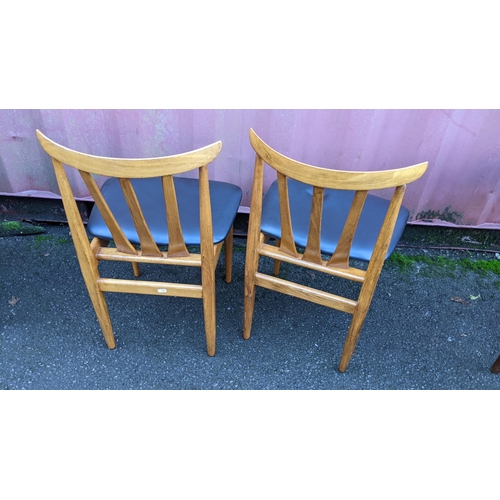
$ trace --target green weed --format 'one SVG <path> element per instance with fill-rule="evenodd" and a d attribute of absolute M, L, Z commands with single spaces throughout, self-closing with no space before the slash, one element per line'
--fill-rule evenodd
<path fill-rule="evenodd" d="M 7 222 L 2 222 L 0 223 L 0 227 L 4 230 L 19 230 L 21 226 L 20 226 L 19 222 L 14 221 L 11 221 Z"/>
<path fill-rule="evenodd" d="M 500 260 L 476 260 L 468 258 L 454 259 L 441 256 L 403 255 L 398 252 L 394 252 L 389 259 L 390 263 L 398 267 L 403 271 L 411 269 L 414 264 L 426 264 L 431 271 L 448 271 L 452 272 L 460 268 L 481 274 L 486 274 L 488 271 L 500 276 Z"/>
<path fill-rule="evenodd" d="M 52 242 L 56 244 L 63 244 L 70 243 L 72 242 L 71 238 L 59 237 L 57 237 L 49 235 L 38 235 L 35 239 L 35 248 L 40 248 L 43 243 L 48 241 Z"/>

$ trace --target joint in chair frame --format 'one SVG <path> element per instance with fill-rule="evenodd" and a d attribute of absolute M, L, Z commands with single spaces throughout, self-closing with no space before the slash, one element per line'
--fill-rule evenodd
<path fill-rule="evenodd" d="M 409 216 L 408 210 L 402 206 L 406 185 L 420 178 L 427 169 L 427 162 L 399 169 L 363 172 L 328 169 L 305 164 L 282 155 L 266 144 L 250 128 L 250 142 L 256 154 L 249 223 L 245 269 L 244 312 L 243 338 L 250 338 L 257 286 L 262 287 L 319 304 L 351 314 L 351 320 L 339 366 L 341 373 L 346 370 L 355 347 L 385 260 L 392 252 L 401 236 Z M 353 300 L 277 277 L 281 261 L 360 283 L 361 287 L 357 300 Z M 264 163 L 276 170 L 277 178 L 263 197 Z M 260 256 L 274 258 L 274 276 L 258 271 Z M 373 195 L 368 191 L 393 188 L 393 194 L 390 200 Z M 366 270 L 351 266 L 350 258 L 369 262 Z M 275 239 L 276 245 L 269 245 L 269 238 Z M 296 248 L 304 248 L 303 255 Z M 323 255 L 331 255 L 327 261 Z"/>
<path fill-rule="evenodd" d="M 139 159 L 109 158 L 90 155 L 71 150 L 54 142 L 37 130 L 37 136 L 42 147 L 51 158 L 83 277 L 108 348 L 113 349 L 116 345 L 104 292 L 116 292 L 200 298 L 203 302 L 207 352 L 211 357 L 216 354 L 215 268 L 224 244 L 226 282 L 231 282 L 233 241 L 233 225 L 242 197 L 242 190 L 233 184 L 208 180 L 208 166 L 218 155 L 223 145 L 220 141 L 205 147 L 181 154 L 164 157 Z M 100 277 L 98 267 L 100 260 L 130 262 L 136 279 L 140 276 L 140 263 L 198 267 L 201 269 L 201 284 L 154 282 L 135 279 L 116 279 Z M 95 202 L 85 230 L 64 165 L 78 170 Z M 174 177 L 174 175 L 198 169 L 199 179 Z M 91 174 L 109 177 L 100 189 Z M 200 253 L 192 253 L 187 249 L 192 246 L 199 247 Z M 112 239 L 117 248 L 108 246 Z M 167 251 L 159 250 L 166 245 Z M 89 241 L 87 231 L 93 238 Z"/>

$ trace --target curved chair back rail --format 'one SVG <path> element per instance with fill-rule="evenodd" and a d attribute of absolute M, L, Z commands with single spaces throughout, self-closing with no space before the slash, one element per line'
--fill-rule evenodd
<path fill-rule="evenodd" d="M 345 343 L 339 369 L 344 372 L 349 362 L 372 298 L 384 261 L 394 249 L 404 229 L 410 212 L 402 206 L 406 185 L 420 178 L 428 167 L 427 162 L 399 169 L 364 172 L 355 172 L 323 168 L 302 163 L 287 157 L 271 148 L 250 129 L 250 141 L 256 153 L 245 270 L 244 338 L 250 338 L 256 285 L 317 303 L 352 314 L 351 326 Z M 278 277 L 281 260 L 290 263 L 362 283 L 358 299 L 353 300 L 288 281 Z M 263 198 L 264 163 L 276 170 L 277 179 Z M 275 260 L 274 277 L 258 271 L 259 260 L 262 255 Z M 369 191 L 393 188 L 393 194 L 390 200 L 373 195 Z M 368 260 L 368 269 L 358 268 L 351 264 L 352 259 Z M 268 244 L 271 237 L 276 241 L 275 245 Z M 296 248 L 304 248 L 303 254 Z M 325 260 L 324 254 L 331 256 Z"/>
<path fill-rule="evenodd" d="M 42 147 L 51 157 L 83 276 L 108 347 L 115 348 L 115 342 L 108 310 L 103 292 L 123 292 L 203 298 L 207 349 L 209 355 L 215 355 L 215 269 L 222 247 L 225 242 L 226 281 L 231 282 L 233 224 L 243 195 L 239 186 L 208 180 L 208 164 L 216 158 L 223 145 L 220 141 L 200 149 L 182 154 L 158 158 L 132 159 L 110 158 L 90 155 L 69 149 L 54 142 L 37 130 L 37 135 Z M 140 277 L 140 262 L 201 267 L 201 284 L 186 284 L 137 280 L 101 278 L 98 271 L 98 264 L 100 260 L 131 261 L 135 277 Z M 95 202 L 86 228 L 93 239 L 89 242 L 64 165 L 74 168 L 79 172 Z M 200 173 L 198 179 L 173 178 L 175 174 L 196 170 Z M 100 189 L 92 175 L 101 175 L 109 177 Z M 187 245 L 196 245 L 201 250 L 197 253 L 188 251 Z M 108 246 L 112 239 L 117 248 Z M 166 252 L 160 246 L 168 246 Z"/>
<path fill-rule="evenodd" d="M 410 183 L 421 177 L 429 164 L 426 162 L 403 168 L 388 170 L 362 172 L 358 171 L 345 171 L 312 166 L 289 158 L 274 150 L 258 137 L 251 128 L 250 133 L 250 141 L 257 155 L 266 163 L 277 171 L 288 177 L 304 183 L 324 188 L 350 190 L 372 190 L 389 188 Z"/>
<path fill-rule="evenodd" d="M 37 130 L 37 137 L 44 150 L 53 158 L 65 164 L 82 171 L 98 175 L 121 178 L 143 178 L 160 177 L 164 175 L 173 175 L 189 171 L 211 163 L 218 155 L 222 148 L 222 142 L 220 141 L 199 149 L 186 153 L 164 157 L 135 159 L 113 158 L 90 155 L 72 150 L 56 143 Z"/>

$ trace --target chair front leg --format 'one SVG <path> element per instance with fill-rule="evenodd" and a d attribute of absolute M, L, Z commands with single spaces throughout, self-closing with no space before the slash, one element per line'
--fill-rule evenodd
<path fill-rule="evenodd" d="M 233 252 L 234 245 L 233 238 L 233 226 L 232 226 L 225 240 L 224 246 L 225 266 L 225 281 L 230 284 L 232 280 L 232 274 Z"/>
<path fill-rule="evenodd" d="M 491 372 L 495 374 L 499 374 L 500 372 L 500 355 L 492 366 L 491 368 Z"/>
<path fill-rule="evenodd" d="M 108 348 L 110 349 L 114 349 L 116 345 L 106 300 L 104 294 L 100 289 L 97 281 L 99 278 L 99 274 L 97 270 L 98 261 L 90 253 L 88 257 L 94 261 L 92 263 L 88 263 L 86 259 L 82 257 L 81 252 L 78 252 L 78 258 L 85 283 L 105 340 Z"/>
<path fill-rule="evenodd" d="M 103 292 L 99 289 L 98 282 L 99 277 L 98 266 L 100 261 L 95 256 L 100 247 L 107 247 L 110 241 L 94 238 L 89 245 L 85 240 L 85 244 L 82 243 L 83 239 L 74 238 L 76 254 L 79 262 L 83 278 L 92 303 L 104 337 L 108 348 L 115 349 L 116 345 L 106 300 Z M 77 230 L 73 232 L 77 235 Z"/>

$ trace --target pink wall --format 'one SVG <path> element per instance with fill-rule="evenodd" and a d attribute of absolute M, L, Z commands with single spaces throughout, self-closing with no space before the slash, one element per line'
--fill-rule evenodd
<path fill-rule="evenodd" d="M 496 110 L 0 110 L 0 194 L 25 196 L 56 197 L 58 190 L 50 161 L 38 144 L 35 134 L 36 127 L 56 141 L 71 148 L 97 155 L 121 157 L 140 157 L 170 155 L 197 148 L 218 140 L 223 142 L 222 152 L 211 166 L 211 178 L 240 184 L 244 193 L 242 207 L 249 206 L 254 155 L 248 140 L 248 131 L 251 126 L 263 139 L 280 152 L 304 162 L 325 167 L 359 170 L 397 168 L 429 160 L 429 169 L 423 178 L 408 187 L 405 203 L 412 213 L 412 220 L 421 212 L 453 215 L 455 224 L 500 228 L 500 111 Z M 78 197 L 84 199 L 88 196 L 85 185 L 75 176 L 72 180 Z M 266 182 L 270 184 L 272 178 L 269 172 Z"/>

